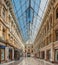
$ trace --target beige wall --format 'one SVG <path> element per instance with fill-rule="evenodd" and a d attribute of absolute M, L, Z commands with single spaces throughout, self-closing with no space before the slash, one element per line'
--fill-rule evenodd
<path fill-rule="evenodd" d="M 18 28 L 17 22 L 13 11 L 11 10 L 12 12 L 10 12 L 9 8 L 11 7 L 12 8 L 12 6 L 10 1 L 8 1 L 9 3 L 10 4 L 8 7 L 7 4 L 6 4 L 7 0 L 5 1 L 4 0 L 1 0 L 1 2 L 0 2 L 0 38 L 9 43 L 9 44 L 15 47 L 19 48 L 21 46 L 21 42 L 20 41 L 21 39 L 20 33 Z M 11 5 L 11 6 L 10 5 Z M 14 15 L 14 16 L 13 15 Z M 20 44 L 20 45 L 19 45 Z M 17 46 L 18 46 L 18 47 Z"/>
<path fill-rule="evenodd" d="M 55 61 L 55 48 L 57 48 L 58 46 L 57 41 L 58 43 L 58 40 L 56 40 L 56 36 L 57 38 L 56 34 L 56 30 L 58 30 L 58 17 L 56 20 L 56 10 L 58 7 L 58 0 L 50 0 L 46 11 L 44 17 L 39 31 L 35 40 L 34 45 L 34 49 L 38 47 L 38 49 L 37 53 L 40 52 L 44 51 L 45 55 L 45 60 L 47 58 L 46 53 L 46 51 L 51 50 L 51 61 Z M 35 51 L 36 53 L 36 50 Z M 40 55 L 41 55 L 41 54 L 40 53 Z"/>

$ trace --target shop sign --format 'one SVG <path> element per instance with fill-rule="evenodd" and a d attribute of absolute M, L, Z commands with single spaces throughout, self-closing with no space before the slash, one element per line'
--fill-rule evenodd
<path fill-rule="evenodd" d="M 0 49 L 1 47 L 2 49 L 6 47 L 7 46 L 0 45 Z"/>

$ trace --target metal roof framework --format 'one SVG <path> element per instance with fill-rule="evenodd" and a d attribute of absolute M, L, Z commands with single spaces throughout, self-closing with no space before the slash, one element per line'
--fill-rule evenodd
<path fill-rule="evenodd" d="M 38 29 L 40 25 L 43 18 L 44 12 L 46 8 L 48 1 L 49 0 L 12 0 L 12 2 L 15 14 L 18 21 L 18 24 L 20 29 L 21 35 L 24 41 L 24 42 L 29 41 L 34 41 L 35 38 L 38 31 Z"/>

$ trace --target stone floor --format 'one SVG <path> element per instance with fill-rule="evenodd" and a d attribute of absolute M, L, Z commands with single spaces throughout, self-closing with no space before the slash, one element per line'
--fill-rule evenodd
<path fill-rule="evenodd" d="M 23 58 L 23 59 L 19 61 L 15 61 L 11 63 L 0 64 L 3 65 L 58 65 L 58 64 L 53 64 L 49 62 L 46 62 L 46 61 L 34 58 L 29 58 L 31 57 L 27 58 Z"/>

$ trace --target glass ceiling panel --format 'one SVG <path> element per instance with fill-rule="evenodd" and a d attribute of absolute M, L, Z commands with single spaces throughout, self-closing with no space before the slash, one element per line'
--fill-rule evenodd
<path fill-rule="evenodd" d="M 43 17 L 43 13 L 44 13 L 46 7 L 44 7 L 48 5 L 47 4 L 48 0 L 12 0 L 12 2 L 15 14 L 19 24 L 19 26 L 23 40 L 26 41 L 28 41 L 34 38 L 36 37 L 34 37 L 36 32 L 33 32 L 37 30 Z"/>

